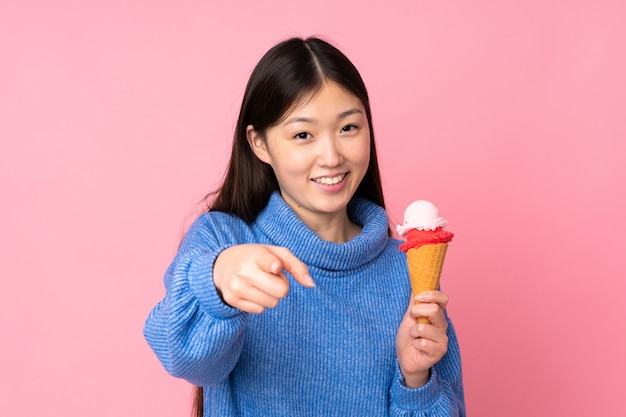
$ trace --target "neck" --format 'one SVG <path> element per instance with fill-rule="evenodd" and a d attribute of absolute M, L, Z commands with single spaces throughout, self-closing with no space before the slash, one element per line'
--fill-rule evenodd
<path fill-rule="evenodd" d="M 323 240 L 339 244 L 347 242 L 360 234 L 362 228 L 359 226 L 351 222 L 347 215 L 347 211 L 336 215 L 320 217 L 312 219 L 301 218 L 305 224 Z"/>

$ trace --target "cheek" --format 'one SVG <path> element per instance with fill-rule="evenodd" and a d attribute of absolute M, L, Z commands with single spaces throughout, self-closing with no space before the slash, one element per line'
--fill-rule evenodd
<path fill-rule="evenodd" d="M 277 152 L 272 154 L 272 166 L 277 176 L 281 175 L 284 176 L 292 175 L 304 172 L 308 167 L 307 163 L 310 156 L 306 152 L 296 151 L 287 152 Z"/>
<path fill-rule="evenodd" d="M 371 149 L 370 148 L 370 142 L 369 138 L 365 141 L 356 146 L 351 147 L 352 157 L 354 162 L 358 163 L 367 167 L 369 165 L 370 153 Z"/>
<path fill-rule="evenodd" d="M 283 165 L 293 167 L 298 165 L 305 161 L 309 156 L 309 152 L 306 150 L 296 149 L 291 149 L 281 154 L 280 159 Z"/>

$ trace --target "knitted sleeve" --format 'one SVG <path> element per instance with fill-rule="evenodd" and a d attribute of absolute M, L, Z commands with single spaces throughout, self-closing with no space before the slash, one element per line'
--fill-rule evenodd
<path fill-rule="evenodd" d="M 430 381 L 424 386 L 417 389 L 410 389 L 404 386 L 399 366 L 396 364 L 395 376 L 390 395 L 391 401 L 390 416 L 399 417 L 466 417 L 462 379 L 460 351 L 457 336 L 451 321 L 446 315 L 448 323 L 448 351 L 441 360 L 432 368 Z"/>
<path fill-rule="evenodd" d="M 149 314 L 144 327 L 145 338 L 167 371 L 173 376 L 183 378 L 196 385 L 203 386 L 216 383 L 226 378 L 238 360 L 243 345 L 245 325 L 247 314 L 224 303 L 218 294 L 212 279 L 213 265 L 220 252 L 243 239 L 245 228 L 238 219 L 219 213 L 207 213 L 196 220 L 186 235 L 176 256 L 165 275 L 166 295 Z"/>

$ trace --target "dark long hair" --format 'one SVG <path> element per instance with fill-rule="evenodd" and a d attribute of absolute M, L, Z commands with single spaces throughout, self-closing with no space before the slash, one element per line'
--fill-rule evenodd
<path fill-rule="evenodd" d="M 357 69 L 343 53 L 333 46 L 318 38 L 292 38 L 277 44 L 263 56 L 253 71 L 246 87 L 235 131 L 231 157 L 221 186 L 214 192 L 205 197 L 207 211 L 220 211 L 234 214 L 250 224 L 266 206 L 272 192 L 280 188 L 271 166 L 259 160 L 253 152 L 247 140 L 246 127 L 252 125 L 257 132 L 264 134 L 266 129 L 278 123 L 301 100 L 320 89 L 324 81 L 328 80 L 338 84 L 359 98 L 365 108 L 370 134 L 370 157 L 368 169 L 355 194 L 371 201 L 384 208 L 384 201 L 377 158 L 369 99 L 365 85 Z M 196 417 L 203 417 L 203 387 L 196 387 L 193 412 Z"/>

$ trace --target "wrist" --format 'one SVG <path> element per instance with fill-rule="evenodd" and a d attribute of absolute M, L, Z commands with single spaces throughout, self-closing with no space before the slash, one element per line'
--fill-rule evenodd
<path fill-rule="evenodd" d="M 414 389 L 419 388 L 427 384 L 430 379 L 431 374 L 429 369 L 424 372 L 417 373 L 409 376 L 403 375 L 404 381 L 403 381 L 405 386 L 410 389 Z"/>

